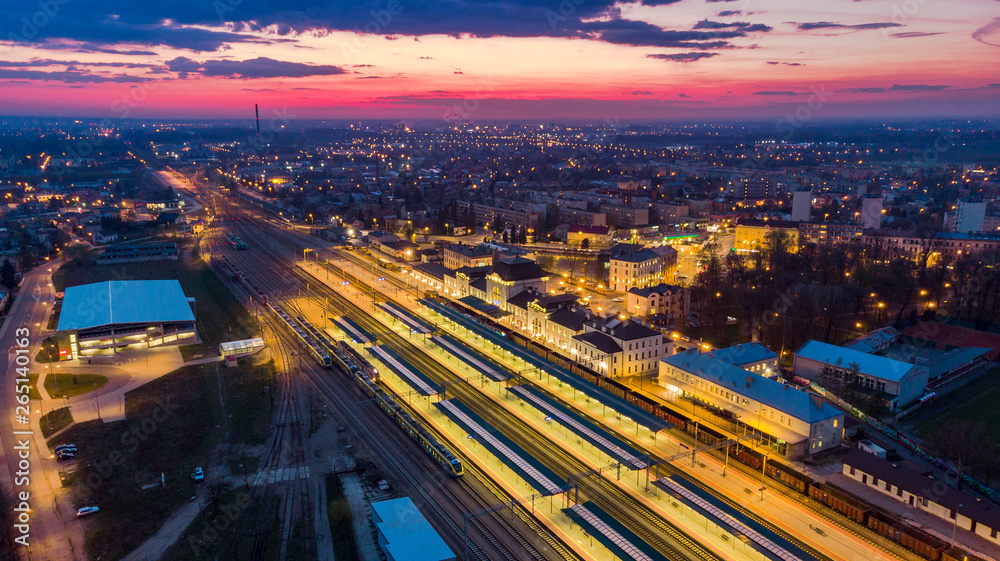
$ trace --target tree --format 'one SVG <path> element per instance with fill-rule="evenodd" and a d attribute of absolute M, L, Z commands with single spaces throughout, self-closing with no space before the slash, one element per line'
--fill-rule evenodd
<path fill-rule="evenodd" d="M 17 283 L 16 280 L 16 270 L 13 264 L 10 260 L 5 258 L 0 269 L 0 284 L 12 291 L 15 287 Z"/>
<path fill-rule="evenodd" d="M 584 238 L 581 242 L 580 247 L 585 250 L 590 248 L 590 238 Z"/>
<path fill-rule="evenodd" d="M 17 513 L 13 510 L 17 505 L 13 491 L 5 487 L 0 487 L 0 561 L 13 561 L 21 559 L 21 553 L 19 545 L 15 541 L 14 526 L 17 522 Z"/>
<path fill-rule="evenodd" d="M 992 436 L 981 423 L 972 421 L 952 421 L 946 423 L 928 437 L 923 443 L 927 451 L 950 462 L 958 473 L 958 489 L 961 489 L 963 475 L 969 471 L 987 466 L 992 460 Z"/>

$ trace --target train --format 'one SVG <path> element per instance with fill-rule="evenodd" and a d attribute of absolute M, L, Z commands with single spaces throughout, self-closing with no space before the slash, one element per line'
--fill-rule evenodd
<path fill-rule="evenodd" d="M 426 452 L 453 477 L 461 477 L 464 472 L 462 461 L 458 458 L 403 407 L 397 402 L 396 398 L 379 383 L 378 371 L 371 364 L 342 340 L 335 346 L 333 354 L 337 362 L 345 372 L 351 373 L 367 395 L 376 400 L 380 408 L 398 424 L 412 438 L 417 441 Z"/>
<path fill-rule="evenodd" d="M 221 255 L 219 257 L 220 262 L 219 267 L 224 279 L 229 282 L 234 282 L 240 279 L 242 275 L 240 271 L 232 262 L 228 257 L 229 256 Z"/>
<path fill-rule="evenodd" d="M 329 353 L 324 345 L 314 336 L 315 328 L 300 318 L 298 319 L 292 317 L 287 314 L 275 303 L 269 301 L 268 306 L 296 336 L 304 345 L 306 349 L 319 365 L 329 368 L 332 364 L 332 360 Z"/>
<path fill-rule="evenodd" d="M 239 250 L 245 250 L 249 248 L 246 243 L 242 241 L 239 237 L 233 234 L 226 234 L 227 244 L 234 249 Z"/>
<path fill-rule="evenodd" d="M 254 283 L 244 275 L 240 274 L 239 278 L 243 285 L 248 289 L 252 296 L 256 298 L 261 305 L 268 305 L 268 295 Z"/>
<path fill-rule="evenodd" d="M 902 519 L 884 511 L 845 491 L 815 480 L 787 464 L 769 457 L 765 463 L 763 454 L 736 442 L 729 447 L 729 458 L 740 462 L 759 472 L 762 468 L 767 476 L 800 494 L 809 497 L 861 525 L 932 561 L 947 561 L 945 552 L 949 549 L 948 544 Z M 447 306 L 517 344 L 528 349 L 603 389 L 667 421 L 706 445 L 712 445 L 730 439 L 729 436 L 697 422 L 686 415 L 636 392 L 619 382 L 584 366 L 569 360 L 517 331 L 502 325 L 477 310 L 438 296 L 424 295 Z"/>
<path fill-rule="evenodd" d="M 352 369 L 356 368 L 358 372 L 362 374 L 372 381 L 377 382 L 381 379 L 378 369 L 374 367 L 371 363 L 344 341 L 338 341 L 338 349 L 350 358 L 352 364 L 348 364 L 348 368 Z"/>

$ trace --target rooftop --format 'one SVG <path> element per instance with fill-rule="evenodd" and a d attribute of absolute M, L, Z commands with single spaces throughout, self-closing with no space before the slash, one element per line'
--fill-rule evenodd
<path fill-rule="evenodd" d="M 858 372 L 876 378 L 898 382 L 902 380 L 916 366 L 912 364 L 833 345 L 813 340 L 809 340 L 796 353 L 796 358 L 803 358 L 841 367 L 845 369 L 850 369 L 857 364 Z"/>
<path fill-rule="evenodd" d="M 85 329 L 110 324 L 176 322 L 193 322 L 195 317 L 178 281 L 174 280 L 151 280 L 147 281 L 113 281 L 70 287 L 66 289 L 58 325 L 58 331 Z"/>
<path fill-rule="evenodd" d="M 390 557 L 396 561 L 443 561 L 455 559 L 456 556 L 416 507 L 410 497 L 371 503 L 374 522 L 385 542 L 382 547 Z"/>
<path fill-rule="evenodd" d="M 690 349 L 663 359 L 663 362 L 696 376 L 728 388 L 732 391 L 767 406 L 783 412 L 808 423 L 813 423 L 844 414 L 839 409 L 824 402 L 820 396 L 804 391 L 774 380 L 758 376 L 738 366 L 718 359 L 708 354 Z"/>
<path fill-rule="evenodd" d="M 611 337 L 604 333 L 596 331 L 592 331 L 576 335 L 572 339 L 583 342 L 605 353 L 615 353 L 622 352 L 622 348 Z"/>
<path fill-rule="evenodd" d="M 541 269 L 534 261 L 521 257 L 513 257 L 504 259 L 494 264 L 492 272 L 496 274 L 502 280 L 508 282 L 539 279 L 549 276 L 546 272 Z"/>
<path fill-rule="evenodd" d="M 618 255 L 611 258 L 612 260 L 633 263 L 637 263 L 659 259 L 660 256 L 656 253 L 649 249 L 642 249 L 642 250 L 632 253 L 622 255 Z"/>
<path fill-rule="evenodd" d="M 708 354 L 723 361 L 739 366 L 778 358 L 778 354 L 772 351 L 758 342 L 751 342 L 737 345 L 713 351 Z"/>
<path fill-rule="evenodd" d="M 683 287 L 662 283 L 654 286 L 643 288 L 631 288 L 628 292 L 644 298 L 648 297 L 652 294 L 664 294 L 668 293 L 675 294 L 683 290 Z"/>
<path fill-rule="evenodd" d="M 942 481 L 944 492 L 939 492 L 935 480 L 929 471 L 925 471 L 912 462 L 887 460 L 853 447 L 843 458 L 843 463 L 918 496 L 928 496 L 928 490 L 935 489 L 928 499 L 949 509 L 958 509 L 959 514 L 995 529 L 1000 527 L 1000 506 L 954 489 Z"/>

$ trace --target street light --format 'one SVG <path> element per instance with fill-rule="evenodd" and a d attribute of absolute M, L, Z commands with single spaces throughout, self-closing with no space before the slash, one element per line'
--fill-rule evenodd
<path fill-rule="evenodd" d="M 959 513 L 959 509 L 963 506 L 960 502 L 955 510 L 955 519 L 953 527 L 953 532 L 951 541 L 951 545 L 954 549 L 956 538 L 957 528 Z"/>

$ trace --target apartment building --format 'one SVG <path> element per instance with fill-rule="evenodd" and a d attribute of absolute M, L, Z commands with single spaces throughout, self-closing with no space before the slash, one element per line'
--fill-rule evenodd
<path fill-rule="evenodd" d="M 679 326 L 683 324 L 690 310 L 690 291 L 686 288 L 664 283 L 642 288 L 631 288 L 627 294 L 627 311 L 634 316 L 641 317 L 651 321 L 658 321 L 662 320 Z"/>
<path fill-rule="evenodd" d="M 494 258 L 494 252 L 491 248 L 481 245 L 476 246 L 460 243 L 446 246 L 443 251 L 443 265 L 448 268 L 454 270 L 464 267 L 473 267 L 492 266 Z"/>

